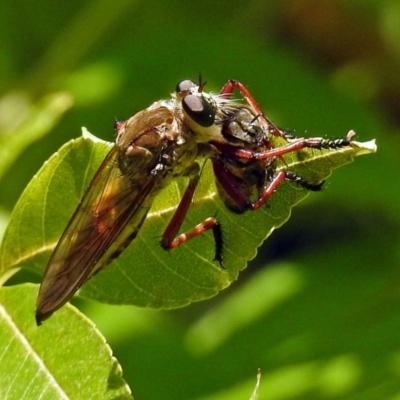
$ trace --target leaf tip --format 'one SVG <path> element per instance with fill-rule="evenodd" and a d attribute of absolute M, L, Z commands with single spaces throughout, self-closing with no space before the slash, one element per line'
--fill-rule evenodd
<path fill-rule="evenodd" d="M 372 140 L 365 142 L 352 141 L 351 143 L 352 147 L 356 148 L 357 150 L 357 155 L 369 154 L 370 153 L 375 153 L 377 150 L 376 140 L 372 138 Z M 355 132 L 351 129 L 346 136 L 351 138 L 351 137 L 355 136 Z"/>
<path fill-rule="evenodd" d="M 86 127 L 82 127 L 82 137 L 86 140 L 90 140 L 95 143 L 109 143 L 97 137 L 89 132 Z"/>

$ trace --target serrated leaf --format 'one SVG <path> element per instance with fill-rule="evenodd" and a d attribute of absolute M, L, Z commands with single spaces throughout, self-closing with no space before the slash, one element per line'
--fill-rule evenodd
<path fill-rule="evenodd" d="M 70 305 L 63 308 L 53 319 L 53 323 L 39 328 L 35 324 L 33 316 L 37 285 L 25 284 L 17 286 L 0 288 L 0 398 L 9 400 L 36 399 L 132 399 L 129 388 L 123 380 L 120 366 L 112 356 L 111 351 L 104 338 L 87 318 Z"/>
<path fill-rule="evenodd" d="M 83 296 L 110 303 L 169 308 L 177 307 L 213 296 L 237 278 L 239 271 L 245 268 L 248 261 L 255 257 L 257 249 L 273 230 L 282 225 L 290 216 L 291 208 L 309 193 L 294 183 L 283 183 L 264 208 L 238 215 L 229 211 L 218 197 L 210 163 L 206 163 L 203 169 L 201 181 L 196 193 L 194 202 L 182 228 L 184 232 L 210 216 L 216 215 L 222 224 L 225 240 L 225 262 L 227 269 L 222 269 L 214 260 L 214 242 L 211 234 L 205 234 L 170 252 L 165 252 L 157 243 L 181 198 L 187 182 L 183 179 L 176 181 L 163 191 L 156 200 L 138 236 L 128 248 L 109 266 L 85 285 L 79 293 Z M 71 216 L 91 178 L 109 149 L 109 144 L 99 141 L 95 143 L 89 138 L 80 138 L 65 145 L 48 161 L 34 178 L 21 197 L 13 213 L 0 250 L 0 271 L 3 275 L 11 269 L 26 266 L 42 273 L 51 252 Z M 333 169 L 351 161 L 355 155 L 368 153 L 376 151 L 375 142 L 371 141 L 363 144 L 355 142 L 351 146 L 337 150 L 304 150 L 289 154 L 279 168 L 287 168 L 311 182 L 319 182 L 328 177 Z"/>

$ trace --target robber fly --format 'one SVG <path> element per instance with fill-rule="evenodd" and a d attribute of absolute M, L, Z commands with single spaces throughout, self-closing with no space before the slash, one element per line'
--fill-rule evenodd
<path fill-rule="evenodd" d="M 287 179 L 311 190 L 319 190 L 322 182 L 310 183 L 290 171 L 284 170 L 277 172 L 277 161 L 288 153 L 306 148 L 337 148 L 351 145 L 352 136 L 332 141 L 319 138 L 297 138 L 278 128 L 265 117 L 257 103 L 249 92 L 239 81 L 229 80 L 218 95 L 204 92 L 204 83 L 196 84 L 188 79 L 180 82 L 169 100 L 155 102 L 148 108 L 139 112 L 125 122 L 116 122 L 117 137 L 116 142 L 98 169 L 60 239 L 47 265 L 37 299 L 36 321 L 38 325 L 66 303 L 85 282 L 116 258 L 137 235 L 146 218 L 156 196 L 176 178 L 187 177 L 188 185 L 176 210 L 162 236 L 161 245 L 166 250 L 173 249 L 208 230 L 212 230 L 215 241 L 215 260 L 223 266 L 222 231 L 216 217 L 210 217 L 186 233 L 178 234 L 192 201 L 200 176 L 199 158 L 209 158 L 212 162 L 219 195 L 229 209 L 237 213 L 260 208 L 271 196 L 280 184 Z M 271 136 L 281 137 L 286 144 L 275 148 L 271 143 Z M 230 99 L 234 90 L 238 90 L 246 102 Z"/>

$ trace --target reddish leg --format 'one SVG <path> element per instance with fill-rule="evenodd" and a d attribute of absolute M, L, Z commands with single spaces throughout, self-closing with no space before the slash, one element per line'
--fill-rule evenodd
<path fill-rule="evenodd" d="M 275 136 L 286 137 L 286 133 L 275 126 L 264 114 L 262 110 L 255 99 L 249 91 L 241 82 L 231 79 L 224 85 L 220 92 L 220 94 L 224 95 L 228 98 L 230 98 L 234 90 L 238 90 L 245 99 L 256 116 L 261 116 L 261 122 L 269 133 L 273 134 Z M 288 134 L 290 137 L 292 136 Z"/>
<path fill-rule="evenodd" d="M 214 260 L 219 262 L 222 267 L 223 265 L 223 242 L 221 226 L 220 225 L 215 217 L 210 217 L 187 232 L 179 235 L 177 235 L 182 225 L 192 201 L 200 176 L 197 174 L 191 178 L 188 186 L 176 210 L 162 236 L 161 245 L 163 249 L 168 250 L 176 248 L 191 239 L 211 229 L 213 232 L 215 243 L 215 256 Z"/>
<path fill-rule="evenodd" d="M 219 183 L 229 197 L 236 202 L 240 209 L 247 210 L 256 210 L 264 205 L 282 183 L 286 180 L 291 181 L 303 187 L 308 190 L 317 191 L 321 189 L 323 182 L 316 184 L 311 184 L 292 172 L 288 171 L 281 171 L 275 174 L 264 188 L 258 199 L 254 202 L 240 189 L 240 180 L 234 175 L 226 169 L 221 161 L 215 161 L 213 164 L 214 173 Z"/>
<path fill-rule="evenodd" d="M 232 94 L 235 89 L 239 91 L 246 100 L 256 115 L 263 115 L 263 113 L 260 107 L 254 98 L 248 90 L 241 82 L 231 79 L 224 85 L 220 92 L 220 94 L 224 95 L 228 98 L 230 98 Z"/>
<path fill-rule="evenodd" d="M 280 129 L 273 124 L 264 114 L 257 102 L 249 91 L 241 82 L 231 79 L 223 87 L 220 92 L 220 94 L 224 95 L 228 98 L 230 98 L 234 90 L 238 90 L 245 99 L 256 116 L 260 116 L 261 120 L 260 121 L 267 131 L 275 136 L 283 137 L 288 140 L 296 140 L 297 138 L 291 134 Z M 350 131 L 345 139 L 332 141 L 320 139 L 320 146 L 314 144 L 309 146 L 305 143 L 302 147 L 292 150 L 288 150 L 288 152 L 301 149 L 305 147 L 318 148 L 335 148 L 348 146 L 354 135 L 354 131 Z M 308 141 L 304 139 L 297 139 L 306 142 Z"/>
<path fill-rule="evenodd" d="M 272 195 L 276 190 L 284 181 L 286 177 L 286 172 L 284 171 L 280 171 L 274 175 L 268 186 L 264 188 L 264 190 L 258 200 L 251 204 L 251 208 L 252 210 L 256 210 L 258 209 L 265 204 Z"/>
<path fill-rule="evenodd" d="M 256 160 L 266 160 L 273 157 L 280 157 L 288 153 L 308 148 L 321 149 L 334 149 L 349 146 L 351 142 L 347 137 L 342 139 L 331 140 L 319 138 L 301 138 L 277 148 L 272 148 L 268 150 L 259 152 L 236 147 L 227 143 L 217 142 L 212 142 L 213 145 L 225 156 L 235 157 L 243 159 Z"/>
<path fill-rule="evenodd" d="M 280 185 L 286 180 L 292 181 L 309 190 L 317 191 L 320 190 L 324 182 L 322 182 L 319 184 L 311 184 L 306 181 L 294 173 L 287 171 L 280 171 L 274 175 L 268 186 L 264 190 L 258 200 L 253 203 L 251 209 L 256 210 L 263 206 L 273 194 Z"/>
<path fill-rule="evenodd" d="M 259 198 L 254 202 L 251 201 L 246 194 L 241 191 L 239 185 L 240 181 L 230 172 L 224 168 L 223 163 L 219 161 L 213 163 L 213 167 L 216 178 L 224 190 L 237 204 L 242 210 L 256 210 L 266 203 L 267 201 L 278 187 L 286 178 L 286 171 L 281 171 L 274 175 L 272 179 L 264 189 Z"/>

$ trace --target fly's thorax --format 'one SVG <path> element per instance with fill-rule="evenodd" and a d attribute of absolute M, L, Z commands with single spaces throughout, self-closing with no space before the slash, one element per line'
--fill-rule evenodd
<path fill-rule="evenodd" d="M 155 177 L 159 182 L 159 186 L 167 186 L 172 178 L 187 174 L 186 170 L 191 168 L 197 156 L 197 144 L 189 127 L 185 124 L 182 109 L 178 100 L 156 102 L 146 109 L 137 113 L 122 125 L 119 129 L 116 142 L 118 149 L 118 166 L 122 173 L 126 173 L 139 185 L 146 180 L 149 175 Z"/>
<path fill-rule="evenodd" d="M 160 139 L 163 140 L 167 132 L 179 132 L 180 128 L 180 123 L 171 109 L 157 102 L 150 107 L 139 112 L 125 122 L 118 131 L 116 142 L 121 152 L 127 153 L 128 156 L 131 151 L 133 146 L 140 146 L 150 150 L 158 148 Z"/>
<path fill-rule="evenodd" d="M 166 158 L 166 154 L 171 153 L 170 148 L 183 141 L 181 137 L 182 122 L 174 113 L 172 109 L 160 103 L 155 103 L 147 109 L 140 111 L 124 123 L 119 130 L 116 141 L 119 153 L 118 160 L 119 166 L 122 172 L 128 172 L 144 174 L 152 173 L 155 170 L 160 169 L 161 164 L 170 162 Z"/>

